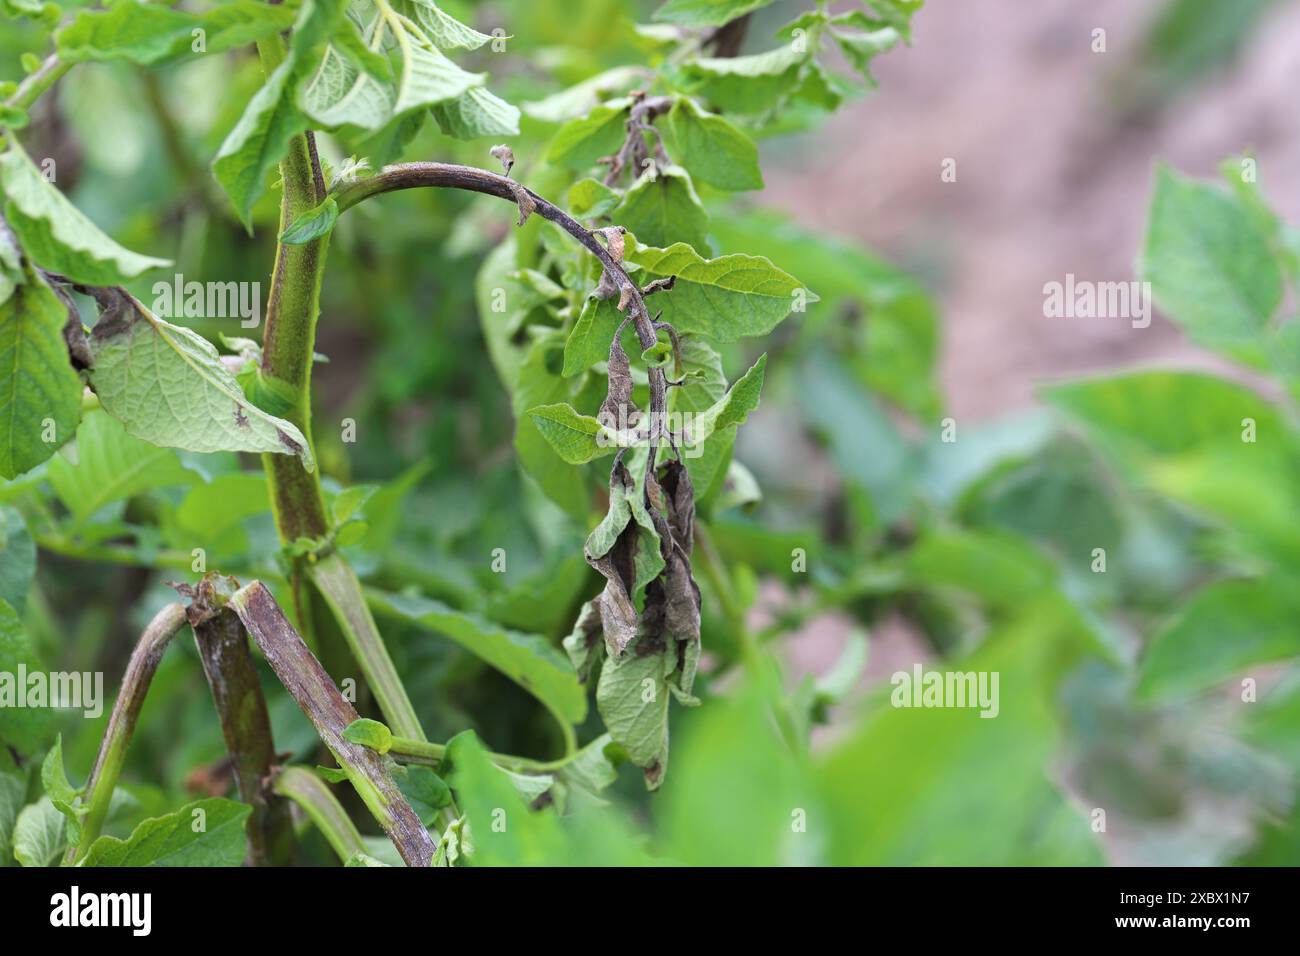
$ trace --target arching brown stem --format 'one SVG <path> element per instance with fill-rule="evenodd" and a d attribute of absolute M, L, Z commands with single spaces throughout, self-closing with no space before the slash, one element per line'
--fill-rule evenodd
<path fill-rule="evenodd" d="M 559 207 L 507 177 L 480 168 L 433 162 L 415 162 L 388 166 L 372 177 L 359 180 L 343 188 L 335 197 L 340 213 L 375 195 L 412 188 L 452 188 L 489 195 L 517 204 L 516 191 L 522 189 L 534 202 L 533 212 L 563 229 L 595 256 L 620 287 L 627 290 L 627 307 L 642 349 L 652 348 L 657 340 L 654 324 L 648 312 L 642 291 L 620 263 L 596 237 L 593 233 Z M 653 473 L 658 445 L 664 434 L 666 415 L 666 380 L 663 369 L 652 367 L 648 369 L 651 425 L 647 473 Z"/>

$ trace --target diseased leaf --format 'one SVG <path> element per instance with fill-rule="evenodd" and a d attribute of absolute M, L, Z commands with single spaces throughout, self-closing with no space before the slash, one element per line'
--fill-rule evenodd
<path fill-rule="evenodd" d="M 587 561 L 607 579 L 603 592 L 583 608 L 573 631 L 563 643 L 575 667 L 586 677 L 603 658 L 596 696 L 601 715 L 615 743 L 627 750 L 631 761 L 642 769 L 648 788 L 660 786 L 667 766 L 667 717 L 669 692 L 687 706 L 699 703 L 691 694 L 700 652 L 700 596 L 691 574 L 690 561 L 694 529 L 694 492 L 686 468 L 672 460 L 658 469 L 659 475 L 646 475 L 644 492 L 620 460 L 611 472 L 609 513 L 589 537 L 584 549 Z M 652 515 L 643 495 L 657 508 Z"/>
<path fill-rule="evenodd" d="M 252 808 L 244 804 L 222 798 L 210 798 L 191 803 L 170 814 L 145 820 L 124 840 L 109 836 L 100 836 L 89 848 L 82 865 L 119 867 L 174 866 L 236 867 L 241 865 L 247 852 L 247 839 L 244 824 Z"/>
<path fill-rule="evenodd" d="M 669 114 L 664 129 L 669 153 L 675 161 L 686 168 L 693 179 L 721 189 L 734 191 L 761 189 L 763 185 L 758 159 L 758 150 L 752 140 L 723 117 L 706 112 L 688 97 L 678 98 Z M 629 225 L 638 236 L 650 244 L 654 242 Z"/>
<path fill-rule="evenodd" d="M 415 595 L 393 594 L 368 589 L 367 600 L 378 613 L 399 617 L 448 637 L 510 678 L 544 704 L 557 718 L 570 723 L 580 723 L 586 715 L 586 697 L 572 669 L 564 656 L 539 635 L 512 630 L 470 614 L 457 611 L 440 602 Z"/>
<path fill-rule="evenodd" d="M 792 311 L 819 300 L 813 292 L 765 258 L 736 254 L 706 260 L 688 245 L 680 242 L 667 248 L 641 247 L 627 254 L 627 261 L 642 268 L 637 281 L 676 275 L 674 290 L 655 298 L 664 311 L 663 320 L 673 325 L 679 333 L 697 333 L 720 342 L 731 342 L 743 337 L 765 335 Z"/>
<path fill-rule="evenodd" d="M 104 11 L 83 10 L 55 36 L 59 55 L 64 62 L 127 60 L 138 65 L 155 66 L 187 57 L 215 53 L 245 45 L 289 29 L 295 18 L 294 10 L 251 0 L 232 0 L 200 13 L 193 13 L 158 4 L 120 0 Z M 202 46 L 196 49 L 195 31 L 202 31 Z"/>
<path fill-rule="evenodd" d="M 88 339 L 95 364 L 89 379 L 105 410 L 123 423 L 128 433 L 159 445 L 199 452 L 228 451 L 263 452 L 298 455 L 309 472 L 316 466 L 306 439 L 293 424 L 265 413 L 248 400 L 212 344 L 191 330 L 162 321 L 124 291 L 103 290 L 98 296 L 102 312 Z"/>
<path fill-rule="evenodd" d="M 41 463 L 73 435 L 81 413 L 82 381 L 72 367 L 62 330 L 69 319 L 68 310 L 42 280 L 29 271 L 21 285 L 0 306 L 0 476 L 11 479 Z"/>
<path fill-rule="evenodd" d="M 151 269 L 170 265 L 170 261 L 140 255 L 122 247 L 106 235 L 68 201 L 58 189 L 47 180 L 10 136 L 8 151 L 0 155 L 0 185 L 6 198 L 5 216 L 28 257 L 36 264 L 47 270 L 88 285 L 114 285 Z"/>

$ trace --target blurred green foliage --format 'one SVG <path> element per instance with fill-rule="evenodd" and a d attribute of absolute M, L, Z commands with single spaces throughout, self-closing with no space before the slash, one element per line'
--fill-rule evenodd
<path fill-rule="evenodd" d="M 994 424 L 948 423 L 935 372 L 942 318 L 921 281 L 862 249 L 724 190 L 755 185 L 743 143 L 727 165 L 706 151 L 652 201 L 597 189 L 595 162 L 623 141 L 622 112 L 603 103 L 653 83 L 723 109 L 746 143 L 807 126 L 857 88 L 814 57 L 787 57 L 774 32 L 804 12 L 800 4 L 716 3 L 733 14 L 757 7 L 741 58 L 685 59 L 669 26 L 710 7 L 673 1 L 655 21 L 652 6 L 613 0 L 442 5 L 476 29 L 509 28 L 509 57 L 482 49 L 457 58 L 521 111 L 514 177 L 563 206 L 582 202 L 652 245 L 685 239 L 702 254 L 765 256 L 819 297 L 764 337 L 717 346 L 723 385 L 768 354 L 762 404 L 715 464 L 723 478 L 700 495 L 698 558 L 704 658 L 695 691 L 703 706 L 672 711 L 672 773 L 653 796 L 622 758 L 558 647 L 601 582 L 582 557 L 583 538 L 603 513 L 608 461 L 564 468 L 521 413 L 556 400 L 590 412 L 604 393 L 603 368 L 566 369 L 565 343 L 598 276 L 591 261 L 537 217 L 514 231 L 508 206 L 449 190 L 415 190 L 361 206 L 334 226 L 317 346 L 314 435 L 339 547 L 366 582 L 387 645 L 431 740 L 450 741 L 438 769 L 464 813 L 442 851 L 478 864 L 902 864 L 1295 863 L 1300 849 L 1300 691 L 1294 574 L 1300 560 L 1300 436 L 1294 318 L 1280 315 L 1297 279 L 1295 231 L 1271 214 L 1243 160 L 1226 163 L 1227 188 L 1158 170 L 1141 270 L 1162 310 L 1197 342 L 1249 371 L 1233 379 L 1176 371 L 1134 371 L 1049 387 L 1042 407 Z M 0 487 L 0 669 L 101 670 L 112 694 L 136 634 L 204 548 L 209 568 L 268 583 L 287 606 L 286 569 L 263 476 L 233 453 L 197 454 L 148 445 L 90 407 L 71 446 Z M 126 247 L 173 258 L 177 274 L 268 284 L 279 217 L 274 187 L 252 206 L 250 236 L 206 168 L 264 78 L 251 47 L 142 70 L 120 63 L 84 63 L 67 75 L 21 133 L 28 153 L 56 159 L 59 189 Z M 109 834 L 140 841 L 203 798 L 233 793 L 219 766 L 225 749 L 193 645 L 178 640 L 160 665 L 133 740 Z M 0 863 L 57 861 L 66 825 L 35 769 L 57 738 L 74 787 L 92 767 L 107 718 L 0 708 Z M 838 615 L 867 633 L 902 626 L 928 668 L 1000 674 L 999 712 L 892 707 L 887 682 L 863 683 L 861 644 L 850 639 L 839 670 L 801 684 L 783 672 L 789 638 Z M 492 138 L 454 139 L 422 113 L 374 131 L 321 136 L 322 157 L 334 172 L 358 156 L 375 168 L 398 157 L 488 165 Z M 318 738 L 292 700 L 262 666 L 277 749 L 308 768 L 320 761 Z M 1185 71 L 1211 55 L 1184 35 L 1187 4 L 1177 4 L 1156 36 L 1163 70 Z M 0 36 L 2 75 L 19 76 L 18 56 L 48 50 L 44 27 L 17 19 Z M 877 0 L 863 10 L 904 27 L 916 3 Z M 692 154 L 688 111 L 669 126 L 669 155 Z M 363 814 L 355 814 L 372 861 L 396 862 Z M 330 845 L 304 827 L 301 860 L 332 862 Z M 848 28 L 836 44 L 865 73 L 867 42 Z M 212 341 L 239 333 L 227 318 L 189 322 Z M 538 763 L 504 774 L 487 751 L 528 756 Z M 224 844 L 195 850 L 198 862 L 238 860 Z M 556 763 L 570 723 L 584 751 Z M 147 302 L 152 274 L 129 285 Z M 1262 4 L 1241 4 L 1234 25 Z"/>

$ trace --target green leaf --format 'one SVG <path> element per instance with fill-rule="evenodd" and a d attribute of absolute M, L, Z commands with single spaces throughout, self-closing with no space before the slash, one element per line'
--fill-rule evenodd
<path fill-rule="evenodd" d="M 832 36 L 848 61 L 870 84 L 875 85 L 870 70 L 871 62 L 876 56 L 897 46 L 903 36 L 897 28 L 881 25 L 880 21 L 874 20 L 859 10 L 833 18 Z"/>
<path fill-rule="evenodd" d="M 697 335 L 679 335 L 682 364 L 669 371 L 668 378 L 685 382 L 668 392 L 669 410 L 689 417 L 687 422 L 704 413 L 727 394 L 727 382 L 723 371 L 721 356 L 714 348 Z M 721 480 L 734 443 L 736 425 L 716 429 L 704 443 L 682 454 L 695 489 L 697 502 L 707 501 L 716 482 Z"/>
<path fill-rule="evenodd" d="M 20 811 L 14 824 L 12 840 L 14 858 L 24 867 L 47 867 L 56 865 L 66 847 L 66 819 L 47 797 L 43 797 L 38 801 L 25 807 Z"/>
<path fill-rule="evenodd" d="M 656 654 L 639 655 L 630 652 L 617 659 L 606 656 L 597 685 L 596 702 L 603 721 L 613 740 L 625 749 L 631 762 L 644 769 L 648 785 L 652 786 L 664 778 L 668 757 L 668 709 L 671 696 L 663 656 Z"/>
<path fill-rule="evenodd" d="M 17 771 L 0 771 L 0 866 L 13 865 L 13 837 L 15 824 L 23 803 L 27 788 L 26 773 Z"/>
<path fill-rule="evenodd" d="M 916 455 L 879 401 L 855 379 L 837 355 L 821 346 L 806 354 L 801 364 L 800 380 L 804 385 L 798 395 L 798 404 L 805 420 L 830 448 L 839 472 L 852 487 L 867 492 L 872 517 L 876 522 L 889 523 L 904 513 L 910 501 L 918 465 Z"/>
<path fill-rule="evenodd" d="M 532 865 L 555 864 L 565 858 L 565 844 L 556 815 L 551 812 L 534 813 L 527 808 L 510 777 L 493 764 L 473 731 L 464 731 L 448 741 L 446 755 L 442 769 L 454 790 L 472 840 L 467 853 L 469 861 L 477 865 Z"/>
<path fill-rule="evenodd" d="M 94 327 L 88 340 L 95 364 L 89 379 L 105 410 L 123 423 L 130 434 L 159 445 L 199 452 L 230 451 L 262 452 L 299 455 L 306 470 L 314 471 L 315 461 L 307 441 L 293 424 L 265 413 L 248 399 L 212 344 L 192 330 L 162 321 L 128 294 L 122 292 Z"/>
<path fill-rule="evenodd" d="M 565 462 L 576 465 L 585 463 L 615 452 L 619 446 L 613 437 L 613 433 L 594 417 L 582 415 L 565 402 L 528 409 L 528 416 L 548 443 Z"/>
<path fill-rule="evenodd" d="M 1253 666 L 1300 656 L 1300 635 L 1295 624 L 1300 615 L 1300 600 L 1289 586 L 1272 579 L 1224 581 L 1204 587 L 1152 641 L 1141 661 L 1138 691 L 1144 698 L 1153 699 L 1205 691 Z"/>
<path fill-rule="evenodd" d="M 598 106 L 581 118 L 570 120 L 558 130 L 547 149 L 545 160 L 573 169 L 583 170 L 593 166 L 598 158 L 614 153 L 622 144 L 626 135 L 625 122 L 628 100 L 617 100 L 612 103 Z"/>
<path fill-rule="evenodd" d="M 809 768 L 792 752 L 769 715 L 787 704 L 774 696 L 765 697 L 751 679 L 693 714 L 679 741 L 674 733 L 674 781 L 653 803 L 652 810 L 663 853 L 676 864 L 699 866 L 771 866 L 819 863 L 810 844 L 824 836 L 824 814 L 820 813 L 809 777 Z M 745 793 L 745 798 L 729 801 L 726 813 L 713 813 L 708 809 L 719 793 Z M 808 832 L 792 835 L 797 809 L 802 809 Z"/>
<path fill-rule="evenodd" d="M 224 140 L 212 164 L 213 173 L 231 199 L 242 222 L 251 229 L 251 210 L 265 190 L 267 178 L 285 156 L 292 140 L 307 129 L 308 121 L 295 104 L 291 91 L 296 65 L 291 56 L 281 63 L 252 98 L 238 121 Z"/>
<path fill-rule="evenodd" d="M 595 179 L 588 177 L 577 181 L 568 191 L 567 202 L 569 212 L 578 219 L 589 219 L 607 217 L 619 203 L 621 198 L 615 191 Z"/>
<path fill-rule="evenodd" d="M 0 701 L 6 701 L 0 708 L 0 744 L 5 744 L 24 754 L 33 755 L 45 745 L 55 720 L 55 712 L 49 707 L 17 707 L 15 698 L 18 690 L 17 683 L 20 671 L 37 672 L 42 668 L 34 653 L 20 618 L 8 601 L 0 600 L 0 676 Z"/>
<path fill-rule="evenodd" d="M 693 179 L 721 189 L 735 191 L 760 189 L 764 186 L 759 165 L 757 148 L 751 139 L 724 118 L 705 111 L 690 99 L 684 97 L 678 99 L 668 115 L 665 131 L 667 149 L 675 161 L 686 168 Z M 638 237 L 649 240 L 634 229 Z"/>
<path fill-rule="evenodd" d="M 453 99 L 433 105 L 431 112 L 442 132 L 457 139 L 466 140 L 484 137 L 507 137 L 519 135 L 520 112 L 516 107 L 482 87 L 474 87 Z"/>
<path fill-rule="evenodd" d="M 72 436 L 81 413 L 82 382 L 72 367 L 62 331 L 69 318 L 68 310 L 42 281 L 30 271 L 0 308 L 0 412 L 0 476 L 11 479 L 48 459 L 60 445 Z"/>
<path fill-rule="evenodd" d="M 796 279 L 778 268 L 765 258 L 737 253 L 706 260 L 687 244 L 679 242 L 667 248 L 640 247 L 627 255 L 627 261 L 642 268 L 637 280 L 642 282 L 671 275 L 678 277 L 674 289 L 656 299 L 664 311 L 663 320 L 671 323 L 679 333 L 697 333 L 721 342 L 731 342 L 743 337 L 766 335 L 794 309 L 819 300 Z"/>
<path fill-rule="evenodd" d="M 820 794 L 820 813 L 829 825 L 824 844 L 835 865 L 1094 865 L 1102 862 L 1099 847 L 1085 817 L 1065 802 L 1044 772 L 1057 752 L 1057 680 L 1079 661 L 1085 645 L 1074 621 L 1064 610 L 1036 602 L 1032 595 L 1020 603 L 1021 618 L 986 637 L 975 656 L 937 665 L 943 670 L 984 675 L 986 691 L 998 675 L 997 718 L 983 719 L 979 707 L 893 707 L 883 694 L 855 730 L 818 756 L 813 778 Z M 895 682 L 891 696 L 901 696 L 906 687 Z"/>
<path fill-rule="evenodd" d="M 311 64 L 315 62 L 316 50 L 323 47 L 342 21 L 345 8 L 344 0 L 303 0 L 285 58 L 253 96 L 236 124 L 223 142 L 212 164 L 214 174 L 231 199 L 242 222 L 251 229 L 251 211 L 264 191 L 267 178 L 287 153 L 291 141 L 308 128 L 308 121 L 297 104 L 297 90 Z"/>
<path fill-rule="evenodd" d="M 581 117 L 605 103 L 611 94 L 623 92 L 640 83 L 644 83 L 649 77 L 648 72 L 644 67 L 635 65 L 624 65 L 605 71 L 542 99 L 523 103 L 523 110 L 531 117 L 545 123 L 561 123 Z"/>
<path fill-rule="evenodd" d="M 481 33 L 467 26 L 444 12 L 431 0 L 413 0 L 408 4 L 403 4 L 404 7 L 409 7 L 415 20 L 424 30 L 429 39 L 442 50 L 475 50 L 492 40 L 492 36 Z"/>
<path fill-rule="evenodd" d="M 1281 268 L 1270 247 L 1268 234 L 1239 199 L 1217 188 L 1180 177 L 1164 166 L 1158 171 L 1141 267 L 1142 278 L 1150 282 L 1158 304 L 1199 343 L 1219 347 L 1241 346 L 1249 351 L 1258 348 L 1258 340 L 1281 301 L 1283 289 Z"/>
<path fill-rule="evenodd" d="M 381 722 L 366 718 L 359 718 L 347 726 L 343 733 L 344 738 L 353 743 L 368 747 L 382 754 L 387 753 L 391 748 L 393 735 L 387 726 Z"/>
<path fill-rule="evenodd" d="M 685 169 L 675 165 L 658 169 L 648 168 L 628 189 L 612 216 L 617 222 L 633 232 L 639 240 L 651 246 L 687 243 L 698 251 L 708 252 L 708 216 Z"/>
<path fill-rule="evenodd" d="M 62 742 L 60 733 L 54 745 L 46 754 L 41 767 L 41 779 L 45 794 L 58 806 L 60 802 L 69 808 L 76 800 L 81 790 L 72 786 L 67 777 L 62 758 Z"/>
<path fill-rule="evenodd" d="M 105 11 L 82 11 L 55 36 L 59 55 L 64 62 L 126 60 L 139 65 L 159 65 L 193 55 L 211 54 L 246 45 L 289 29 L 295 18 L 294 10 L 249 0 L 235 0 L 221 4 L 201 13 L 192 13 L 157 4 L 120 0 Z M 202 49 L 196 49 L 196 30 L 202 30 Z"/>
<path fill-rule="evenodd" d="M 737 380 L 722 398 L 692 419 L 687 429 L 685 448 L 689 449 L 704 443 L 716 432 L 734 428 L 743 423 L 750 412 L 758 407 L 766 363 L 766 354 L 762 354 L 741 379 Z M 689 453 L 683 450 L 684 457 Z"/>
<path fill-rule="evenodd" d="M 425 826 L 431 826 L 438 817 L 439 811 L 451 805 L 452 800 L 450 788 L 431 768 L 410 764 L 394 775 L 398 786 Z"/>
<path fill-rule="evenodd" d="M 423 36 L 412 32 L 408 27 L 389 23 L 388 28 L 393 34 L 402 56 L 402 66 L 398 75 L 396 97 L 393 109 L 395 115 L 457 98 L 472 87 L 481 85 L 485 80 L 485 74 L 473 74 L 462 69 L 442 53 Z"/>
<path fill-rule="evenodd" d="M 1190 372 L 1141 371 L 1053 386 L 1043 391 L 1046 400 L 1082 422 L 1095 434 L 1120 449 L 1157 457 L 1215 448 L 1236 449 L 1245 455 L 1257 450 L 1242 443 L 1243 418 L 1254 419 L 1260 441 L 1287 440 L 1290 430 L 1272 402 L 1247 387 L 1207 374 Z"/>
<path fill-rule="evenodd" d="M 196 483 L 199 479 L 195 473 L 187 469 L 173 450 L 159 447 L 128 435 L 121 423 L 98 409 L 87 415 L 78 430 L 75 448 L 75 463 L 64 454 L 54 458 L 49 465 L 49 480 L 60 500 L 80 524 L 107 504 L 129 498 L 151 489 Z"/>
<path fill-rule="evenodd" d="M 589 296 L 584 302 L 578 318 L 565 343 L 562 375 L 567 378 L 581 374 L 594 364 L 607 360 L 614 335 L 624 316 L 619 313 L 613 300 L 604 300 Z"/>
<path fill-rule="evenodd" d="M 520 367 L 519 380 L 512 402 L 516 422 L 515 447 L 520 464 L 548 496 L 573 516 L 583 519 L 589 506 L 590 492 L 584 480 L 576 480 L 572 467 L 559 456 L 527 412 L 531 408 L 561 402 L 574 402 L 584 396 L 578 394 L 584 379 L 564 379 L 559 375 L 563 365 L 563 341 L 559 332 L 534 341 Z M 592 375 L 586 379 L 589 389 L 603 388 Z M 589 408 L 597 405 L 600 399 L 592 394 Z"/>
<path fill-rule="evenodd" d="M 802 50 L 788 44 L 766 52 L 735 57 L 701 58 L 688 62 L 683 68 L 689 90 L 722 112 L 765 118 L 775 114 L 799 89 L 802 69 L 809 61 L 811 49 Z"/>
<path fill-rule="evenodd" d="M 0 185 L 6 197 L 5 216 L 24 250 L 31 260 L 45 269 L 84 284 L 100 286 L 117 284 L 153 268 L 171 265 L 170 261 L 140 255 L 122 247 L 102 232 L 55 188 L 11 138 L 9 148 L 0 158 Z"/>
<path fill-rule="evenodd" d="M 168 815 L 148 819 L 139 824 L 126 840 L 101 835 L 90 847 L 81 865 L 119 867 L 172 866 L 237 867 L 243 862 L 248 847 L 244 824 L 252 808 L 244 804 L 222 798 L 210 798 L 191 803 Z"/>
<path fill-rule="evenodd" d="M 336 200 L 331 196 L 319 205 L 298 217 L 284 230 L 280 237 L 282 243 L 291 245 L 307 243 L 331 232 L 339 215 L 339 211 Z"/>
<path fill-rule="evenodd" d="M 414 595 L 396 594 L 367 590 L 367 600 L 377 612 L 401 618 L 448 637 L 504 674 L 531 694 L 560 720 L 576 724 L 585 718 L 587 707 L 586 693 L 565 656 L 539 635 L 511 630 L 471 614 L 459 612 L 440 602 Z"/>
<path fill-rule="evenodd" d="M 653 14 L 653 19 L 688 27 L 718 27 L 769 4 L 773 0 L 668 0 Z"/>
<path fill-rule="evenodd" d="M 21 615 L 24 609 L 36 564 L 36 547 L 20 512 L 12 507 L 0 507 L 0 600 L 6 601 Z"/>
<path fill-rule="evenodd" d="M 350 125 L 369 132 L 377 132 L 392 120 L 396 93 L 395 82 L 380 79 L 360 67 L 346 52 L 331 44 L 326 49 L 314 73 L 305 81 L 298 95 L 298 106 L 303 112 L 326 128 L 335 129 Z M 367 36 L 383 27 L 377 14 L 367 30 Z"/>

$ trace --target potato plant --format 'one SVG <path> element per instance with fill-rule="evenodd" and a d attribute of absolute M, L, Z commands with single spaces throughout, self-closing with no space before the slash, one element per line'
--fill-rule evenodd
<path fill-rule="evenodd" d="M 939 314 L 922 281 L 855 246 L 756 205 L 766 156 L 874 86 L 872 60 L 904 55 L 920 0 L 435 3 L 431 0 L 67 4 L 1 0 L 18 78 L 0 87 L 0 862 L 27 866 L 649 864 L 1061 864 L 1168 862 L 1276 862 L 1296 850 L 1295 675 L 1263 673 L 1259 707 L 1225 714 L 1213 696 L 1295 656 L 1294 601 L 1283 579 L 1294 560 L 1291 324 L 1276 319 L 1296 275 L 1295 238 L 1256 190 L 1250 157 L 1226 162 L 1227 189 L 1159 171 L 1140 270 L 1162 310 L 1193 338 L 1270 380 L 1272 392 L 1184 372 L 1136 372 L 1050 386 L 1039 409 L 1001 427 L 969 427 L 946 415 L 935 375 Z M 917 639 L 917 667 L 861 690 L 869 632 L 903 623 Z M 829 620 L 847 625 L 833 662 L 796 682 L 787 673 L 789 638 Z M 930 704 L 926 672 L 971 677 L 961 705 Z M 1195 810 L 1227 801 L 1232 825 L 1207 834 Z"/>

